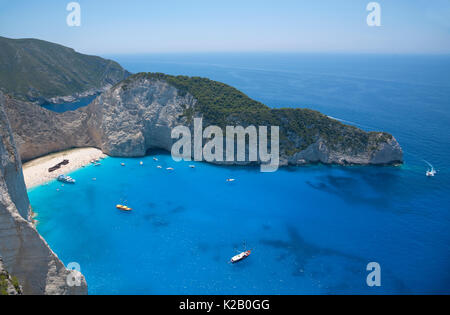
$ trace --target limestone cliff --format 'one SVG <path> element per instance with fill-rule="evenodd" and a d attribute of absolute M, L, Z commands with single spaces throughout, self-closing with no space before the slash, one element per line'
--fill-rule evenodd
<path fill-rule="evenodd" d="M 281 165 L 300 165 L 309 163 L 379 165 L 403 163 L 403 153 L 395 138 L 388 134 L 377 132 L 365 132 L 355 127 L 344 125 L 317 112 L 304 109 L 270 109 L 261 104 L 250 99 L 238 91 L 220 83 L 201 78 L 173 77 L 160 74 L 137 74 L 120 83 L 96 99 L 86 110 L 88 121 L 89 138 L 106 153 L 115 156 L 143 156 L 148 149 L 157 148 L 170 150 L 174 140 L 170 138 L 171 129 L 178 125 L 186 125 L 193 129 L 192 117 L 202 117 L 205 122 L 204 127 L 214 124 L 223 127 L 227 125 L 240 125 L 245 126 L 263 124 L 280 126 L 281 137 L 280 142 Z M 229 110 L 222 108 L 233 102 L 238 106 Z M 207 106 L 205 102 L 220 104 L 221 107 Z"/>
<path fill-rule="evenodd" d="M 22 161 L 26 161 L 49 153 L 56 152 L 76 147 L 89 146 L 93 144 L 86 131 L 87 114 L 82 111 L 72 111 L 64 113 L 55 113 L 47 110 L 37 105 L 14 99 L 5 95 L 5 108 L 11 127 L 14 132 L 14 139 Z"/>
<path fill-rule="evenodd" d="M 5 100 L 0 92 L 0 133 L 1 137 L 0 146 L 0 256 L 3 262 L 3 266 L 9 273 L 17 278 L 25 294 L 87 294 L 87 285 L 83 278 L 81 287 L 71 287 L 67 285 L 66 280 L 70 273 L 56 255 L 54 254 L 29 220 L 29 212 L 30 208 L 22 172 L 22 165 L 14 143 L 13 136 L 4 108 Z"/>
<path fill-rule="evenodd" d="M 116 156 L 144 156 L 149 149 L 162 149 L 170 151 L 172 146 L 171 129 L 179 125 L 187 123 L 183 116 L 185 109 L 195 106 L 196 101 L 191 94 L 181 95 L 176 88 L 163 81 L 151 81 L 143 79 L 135 81 L 132 86 L 126 88 L 121 84 L 101 95 L 85 110 L 88 114 L 88 129 L 90 137 L 105 154 Z"/>
<path fill-rule="evenodd" d="M 4 269 L 2 260 L 0 257 L 0 295 L 21 295 L 22 293 L 22 289 L 19 283 L 18 282 L 17 278 L 13 277 L 10 276 L 8 272 Z"/>
<path fill-rule="evenodd" d="M 158 149 L 170 150 L 173 142 L 170 136 L 172 128 L 178 125 L 185 125 L 193 129 L 193 117 L 203 117 L 204 126 L 215 125 L 222 127 L 229 125 L 255 125 L 280 126 L 280 165 L 301 165 L 310 163 L 376 165 L 385 165 L 403 163 L 403 152 L 393 135 L 379 132 L 366 132 L 354 127 L 343 124 L 320 113 L 306 109 L 271 109 L 262 104 L 250 99 L 240 92 L 221 83 L 200 78 L 174 77 L 158 74 L 137 74 L 118 84 L 95 99 L 88 107 L 72 112 L 57 114 L 27 103 L 7 98 L 6 109 L 12 125 L 22 160 L 27 160 L 48 153 L 74 147 L 91 146 L 99 148 L 109 155 L 130 157 L 143 156 L 150 149 Z"/>

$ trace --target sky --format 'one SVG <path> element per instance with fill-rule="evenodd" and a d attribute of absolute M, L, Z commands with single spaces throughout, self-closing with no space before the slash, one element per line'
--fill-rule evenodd
<path fill-rule="evenodd" d="M 369 13 L 366 9 L 369 0 L 204 0 L 78 0 L 81 10 L 81 27 L 68 27 L 66 20 L 69 12 L 65 9 L 70 0 L 0 0 L 0 36 L 12 38 L 38 38 L 71 47 L 82 53 L 95 54 L 121 54 L 205 52 L 292 52 L 428 54 L 450 54 L 450 0 L 377 0 L 381 8 L 381 27 L 369 27 L 366 20 Z"/>

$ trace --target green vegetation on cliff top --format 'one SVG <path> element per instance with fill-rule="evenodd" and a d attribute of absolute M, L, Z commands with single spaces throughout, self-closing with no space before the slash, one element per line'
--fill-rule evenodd
<path fill-rule="evenodd" d="M 127 71 L 122 68 L 118 63 L 95 56 L 90 56 L 78 53 L 72 49 L 57 44 L 35 39 L 11 39 L 0 37 L 0 89 L 7 94 L 19 99 L 31 101 L 58 96 L 65 96 L 101 88 L 107 84 L 115 84 L 130 75 Z"/>
<path fill-rule="evenodd" d="M 217 125 L 223 128 L 227 125 L 255 125 L 280 126 L 280 136 L 281 148 L 289 155 L 303 150 L 321 138 L 335 150 L 350 152 L 354 153 L 376 149 L 379 143 L 384 142 L 392 138 L 391 134 L 374 132 L 367 132 L 352 126 L 345 125 L 314 110 L 299 108 L 290 108 L 272 109 L 265 105 L 250 98 L 238 90 L 226 84 L 199 77 L 173 76 L 157 73 L 140 73 L 130 77 L 120 84 L 124 90 L 130 82 L 141 78 L 162 80 L 177 88 L 183 97 L 187 92 L 199 101 L 195 109 L 186 109 L 185 114 L 189 123 L 195 115 L 201 115 L 207 124 Z M 301 139 L 300 143 L 294 139 Z"/>

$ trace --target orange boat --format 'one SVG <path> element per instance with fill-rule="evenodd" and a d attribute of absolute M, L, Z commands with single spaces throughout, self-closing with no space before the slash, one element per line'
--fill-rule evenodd
<path fill-rule="evenodd" d="M 128 212 L 133 210 L 133 209 L 126 206 L 121 205 L 117 205 L 116 208 L 122 211 L 128 211 Z"/>

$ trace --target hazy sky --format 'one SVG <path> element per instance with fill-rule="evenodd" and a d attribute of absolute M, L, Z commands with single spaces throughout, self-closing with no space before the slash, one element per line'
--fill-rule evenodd
<path fill-rule="evenodd" d="M 16 38 L 39 38 L 72 47 L 83 53 L 104 54 L 161 52 L 264 51 L 315 52 L 427 53 L 450 53 L 450 0 L 377 0 L 381 7 L 381 27 L 369 27 L 366 22 L 368 0 L 176 0 L 77 0 L 81 7 L 81 27 L 69 27 L 66 23 L 68 0 L 0 0 L 0 36 Z"/>

